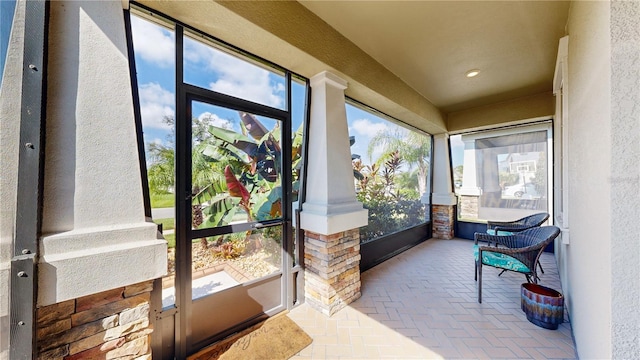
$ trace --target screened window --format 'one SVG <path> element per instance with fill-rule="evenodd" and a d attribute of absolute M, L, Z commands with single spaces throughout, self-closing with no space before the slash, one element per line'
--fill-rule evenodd
<path fill-rule="evenodd" d="M 423 201 L 430 192 L 429 188 L 431 148 L 431 136 L 398 124 L 390 119 L 374 113 L 356 103 L 348 103 L 346 107 L 351 146 L 355 185 L 357 198 L 369 212 L 369 224 L 360 229 L 361 242 L 365 243 L 380 237 L 424 223 L 429 219 L 428 208 Z"/>
<path fill-rule="evenodd" d="M 462 221 L 513 220 L 537 212 L 549 212 L 549 187 L 551 172 L 549 168 L 550 158 L 550 127 L 546 124 L 518 128 L 452 136 L 452 161 L 455 189 L 458 199 L 458 219 Z"/>

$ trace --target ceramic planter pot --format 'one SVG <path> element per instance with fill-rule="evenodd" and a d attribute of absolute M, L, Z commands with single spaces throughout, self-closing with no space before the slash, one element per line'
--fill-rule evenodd
<path fill-rule="evenodd" d="M 564 298 L 561 293 L 553 289 L 536 284 L 530 283 L 524 283 L 521 287 L 521 308 L 525 313 L 529 321 L 538 326 L 548 329 L 555 330 L 563 322 L 564 316 Z"/>

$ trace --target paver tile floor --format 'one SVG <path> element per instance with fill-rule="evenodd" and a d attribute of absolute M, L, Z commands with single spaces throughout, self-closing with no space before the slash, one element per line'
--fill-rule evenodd
<path fill-rule="evenodd" d="M 477 284 L 474 278 L 473 241 L 459 239 L 449 240 L 431 239 L 363 273 L 362 278 L 362 297 L 329 318 L 305 304 L 292 310 L 288 315 L 313 338 L 313 343 L 297 354 L 293 359 L 550 359 L 576 359 L 569 320 L 565 312 L 565 322 L 556 330 L 547 330 L 529 322 L 520 306 L 520 285 L 526 281 L 523 275 L 507 271 L 498 278 L 499 270 L 491 267 L 483 267 L 483 304 L 477 303 Z M 562 292 L 554 256 L 544 252 L 541 261 L 545 274 L 540 273 L 540 284 Z"/>

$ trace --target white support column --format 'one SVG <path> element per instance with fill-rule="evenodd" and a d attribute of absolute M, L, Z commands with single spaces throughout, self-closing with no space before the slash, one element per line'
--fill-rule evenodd
<path fill-rule="evenodd" d="M 476 159 L 475 138 L 466 138 L 463 134 L 462 139 L 464 143 L 464 158 L 462 187 L 459 191 L 460 195 L 479 196 L 482 194 L 482 189 L 478 187 L 477 178 Z"/>
<path fill-rule="evenodd" d="M 312 93 L 308 164 L 306 201 L 301 212 L 301 227 L 312 232 L 327 235 L 363 226 L 368 223 L 368 212 L 356 198 L 347 124 L 344 91 L 347 86 L 347 82 L 330 72 L 322 72 L 311 79 Z"/>
<path fill-rule="evenodd" d="M 311 80 L 312 91 L 306 202 L 300 215 L 301 228 L 305 230 L 305 294 L 308 304 L 320 312 L 330 316 L 361 296 L 360 268 L 360 243 L 359 228 L 368 224 L 368 212 L 356 198 L 354 178 L 351 157 L 346 114 L 344 91 L 347 86 L 347 82 L 332 73 L 324 72 L 314 76 Z"/>
<path fill-rule="evenodd" d="M 433 158 L 434 164 L 432 204 L 435 205 L 456 205 L 456 197 L 452 190 L 453 189 L 451 175 L 451 163 L 449 153 L 448 134 L 439 134 L 433 136 L 434 142 L 434 154 Z"/>
<path fill-rule="evenodd" d="M 462 186 L 458 191 L 459 197 L 459 208 L 458 210 L 461 218 L 467 219 L 478 219 L 479 215 L 480 196 L 482 195 L 482 189 L 478 185 L 477 175 L 478 171 L 476 161 L 475 137 L 468 137 L 463 134 L 462 139 L 464 146 L 464 160 Z"/>
<path fill-rule="evenodd" d="M 42 306 L 160 277 L 167 272 L 167 246 L 165 240 L 157 239 L 156 225 L 145 221 L 127 51 L 121 2 L 67 1 L 53 1 L 50 7 L 48 89 L 43 219 L 40 252 L 38 305 Z"/>
<path fill-rule="evenodd" d="M 432 203 L 432 234 L 433 238 L 450 239 L 454 237 L 455 206 L 457 202 L 457 198 L 452 191 L 453 187 L 451 176 L 451 167 L 448 134 L 439 134 L 434 136 L 434 151 L 433 158 L 434 164 Z"/>

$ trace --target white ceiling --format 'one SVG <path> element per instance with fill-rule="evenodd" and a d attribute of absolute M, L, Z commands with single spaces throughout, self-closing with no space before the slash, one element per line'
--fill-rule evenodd
<path fill-rule="evenodd" d="M 446 113 L 534 94 L 551 91 L 558 41 L 564 34 L 569 11 L 569 2 L 562 1 L 299 1 L 303 5 L 351 41 L 439 108 Z M 481 74 L 474 78 L 466 78 L 465 73 L 472 69 L 481 69 Z"/>

